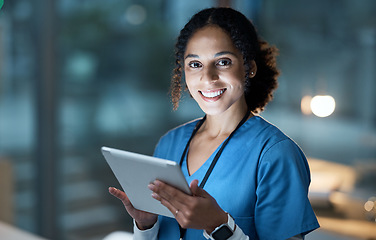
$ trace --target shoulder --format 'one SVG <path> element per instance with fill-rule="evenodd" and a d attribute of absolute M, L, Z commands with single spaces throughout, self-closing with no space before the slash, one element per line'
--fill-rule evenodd
<path fill-rule="evenodd" d="M 264 177 L 267 175 L 272 175 L 274 177 L 286 178 L 286 174 L 287 172 L 292 179 L 303 178 L 300 180 L 308 185 L 310 176 L 308 163 L 304 153 L 297 143 L 275 126 L 259 116 L 258 121 L 260 121 L 259 135 L 258 139 L 262 145 L 259 157 L 258 167 L 259 177 Z"/>
<path fill-rule="evenodd" d="M 249 139 L 254 139 L 262 148 L 265 151 L 274 145 L 282 141 L 291 142 L 295 144 L 293 140 L 282 131 L 276 126 L 271 123 L 260 116 L 254 116 L 246 122 L 246 125 L 243 131 L 247 138 L 252 137 Z"/>
<path fill-rule="evenodd" d="M 196 119 L 185 123 L 178 126 L 170 130 L 161 137 L 159 142 L 178 138 L 184 136 L 188 134 L 190 135 L 195 127 L 197 123 L 201 118 L 200 119 Z"/>
<path fill-rule="evenodd" d="M 285 139 L 289 137 L 281 130 L 276 126 L 270 122 L 264 119 L 263 117 L 259 116 L 255 116 L 255 122 L 257 123 L 256 125 L 260 130 L 260 134 L 262 134 L 268 137 L 274 137 L 280 139 Z"/>
<path fill-rule="evenodd" d="M 305 159 L 303 152 L 297 143 L 276 126 L 259 116 L 255 116 L 254 123 L 254 130 L 253 134 L 257 135 L 257 144 L 259 144 L 261 148 L 261 153 L 260 158 L 265 160 L 266 159 L 271 159 L 280 158 L 284 156 L 291 158 L 292 156 Z"/>
<path fill-rule="evenodd" d="M 182 146 L 187 142 L 191 135 L 197 123 L 200 119 L 197 119 L 193 120 L 178 126 L 170 130 L 161 137 L 158 142 L 155 149 L 154 155 L 158 157 L 166 158 L 168 154 L 170 154 L 179 151 Z"/>

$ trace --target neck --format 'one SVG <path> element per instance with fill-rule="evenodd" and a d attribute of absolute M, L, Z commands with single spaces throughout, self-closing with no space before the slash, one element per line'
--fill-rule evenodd
<path fill-rule="evenodd" d="M 208 115 L 206 116 L 206 120 L 200 130 L 208 134 L 214 138 L 218 136 L 224 136 L 222 135 L 228 136 L 234 130 L 245 115 L 247 111 L 247 107 L 243 108 L 240 108 L 235 111 L 227 111 L 223 113 L 215 115 Z M 251 112 L 249 117 L 253 116 Z"/>

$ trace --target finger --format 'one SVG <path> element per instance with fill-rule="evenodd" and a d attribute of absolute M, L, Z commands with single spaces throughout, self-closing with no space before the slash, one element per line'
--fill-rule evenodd
<path fill-rule="evenodd" d="M 190 200 L 191 196 L 186 194 L 179 190 L 171 186 L 160 181 L 155 180 L 155 182 L 149 185 L 149 187 L 153 192 L 152 197 L 161 202 L 161 204 L 167 207 L 173 214 L 175 216 L 177 215 L 177 211 L 184 213 L 187 208 L 187 205 L 189 205 L 191 201 Z"/>
<path fill-rule="evenodd" d="M 182 214 L 178 212 L 181 212 L 181 210 L 179 210 L 179 208 L 173 205 L 173 204 L 166 200 L 162 198 L 160 201 L 162 205 L 163 205 L 169 209 L 170 211 L 175 217 L 177 220 L 178 214 Z"/>
<path fill-rule="evenodd" d="M 114 187 L 109 187 L 109 193 L 114 196 L 120 200 L 127 200 L 127 198 L 126 194 L 122 191 Z"/>
<path fill-rule="evenodd" d="M 109 187 L 109 193 L 117 198 L 122 201 L 124 205 L 129 206 L 127 205 L 131 205 L 130 201 L 126 194 L 122 191 L 113 187 Z"/>
<path fill-rule="evenodd" d="M 160 201 L 163 199 L 171 203 L 175 206 L 177 205 L 175 204 L 184 204 L 187 200 L 188 195 L 184 193 L 180 190 L 165 183 L 161 181 L 157 180 L 150 184 L 149 186 L 150 190 L 151 190 L 155 193 L 157 198 L 156 199 Z"/>
<path fill-rule="evenodd" d="M 177 216 L 175 215 L 177 215 L 179 211 L 177 207 L 176 207 L 171 203 L 167 200 L 159 196 L 157 193 L 153 192 L 152 195 L 153 198 L 157 200 L 163 205 L 168 208 L 175 217 Z"/>
<path fill-rule="evenodd" d="M 198 180 L 197 179 L 193 180 L 190 184 L 190 188 L 193 195 L 196 196 L 204 197 L 204 198 L 209 196 L 209 195 L 205 190 L 198 186 Z"/>

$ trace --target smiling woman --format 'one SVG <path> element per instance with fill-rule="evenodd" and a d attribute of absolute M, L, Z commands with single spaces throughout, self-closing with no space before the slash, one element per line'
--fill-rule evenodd
<path fill-rule="evenodd" d="M 110 188 L 110 193 L 120 199 L 128 212 L 134 219 L 134 239 L 196 239 L 233 240 L 260 239 L 264 240 L 299 239 L 319 226 L 307 197 L 310 180 L 308 163 L 301 149 L 288 137 L 275 127 L 256 114 L 261 111 L 272 98 L 272 94 L 277 85 L 278 70 L 275 65 L 275 49 L 259 39 L 251 22 L 241 13 L 229 8 L 211 8 L 203 10 L 192 17 L 181 31 L 176 46 L 176 64 L 171 86 L 171 92 L 174 108 L 178 107 L 182 86 L 182 75 L 184 75 L 188 91 L 206 115 L 202 118 L 184 124 L 170 131 L 161 138 L 154 152 L 156 157 L 175 161 L 180 164 L 183 173 L 190 186 L 192 195 L 188 195 L 180 190 L 161 181 L 156 180 L 148 185 L 153 197 L 169 209 L 175 218 L 159 216 L 135 209 L 125 193 L 114 188 Z"/>
<path fill-rule="evenodd" d="M 206 114 L 213 115 L 224 113 L 228 109 L 227 113 L 232 115 L 236 109 L 247 109 L 247 106 L 244 95 L 245 75 L 246 75 L 242 55 L 232 42 L 228 34 L 219 27 L 210 25 L 197 31 L 191 38 L 187 46 L 184 66 L 185 78 L 188 89 L 191 95 L 196 101 L 200 107 Z M 253 61 L 251 72 L 256 72 L 256 66 Z"/>
<path fill-rule="evenodd" d="M 259 38 L 253 25 L 244 15 L 229 14 L 225 7 L 214 12 L 202 11 L 200 18 L 192 18 L 190 22 L 182 29 L 175 47 L 176 66 L 174 72 L 171 84 L 171 95 L 174 106 L 174 110 L 178 108 L 181 95 L 182 85 L 181 81 L 183 72 L 186 74 L 186 58 L 191 57 L 200 57 L 196 54 L 187 52 L 188 42 L 197 29 L 208 27 L 219 27 L 227 42 L 227 48 L 231 47 L 232 51 L 222 50 L 217 53 L 216 57 L 225 54 L 232 55 L 243 62 L 244 70 L 242 70 L 245 87 L 245 98 L 249 109 L 255 112 L 262 111 L 266 105 L 273 97 L 273 92 L 277 86 L 277 77 L 280 73 L 276 67 L 276 61 L 277 49 Z M 211 48 L 213 44 L 221 44 L 217 41 L 225 41 L 222 39 L 217 39 L 212 42 L 202 43 L 201 48 Z M 231 63 L 225 58 L 217 64 L 224 67 Z M 200 63 L 195 63 L 196 67 L 200 66 Z M 239 25 L 240 21 L 242 25 Z"/>

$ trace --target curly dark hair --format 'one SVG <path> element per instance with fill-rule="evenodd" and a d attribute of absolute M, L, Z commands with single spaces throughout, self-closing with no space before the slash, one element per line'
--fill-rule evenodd
<path fill-rule="evenodd" d="M 259 38 L 255 28 L 251 22 L 242 13 L 230 8 L 209 8 L 201 11 L 194 15 L 181 31 L 175 46 L 175 67 L 172 75 L 170 92 L 174 110 L 178 108 L 182 90 L 182 81 L 184 65 L 184 56 L 187 44 L 193 34 L 198 30 L 208 25 L 217 25 L 229 34 L 235 46 L 242 54 L 246 73 L 245 78 L 245 96 L 248 108 L 254 112 L 262 112 L 267 103 L 273 99 L 273 91 L 278 87 L 277 79 L 279 72 L 276 66 L 276 61 L 277 49 Z M 254 60 L 257 66 L 257 74 L 251 78 L 249 73 L 251 68 L 252 60 Z"/>

